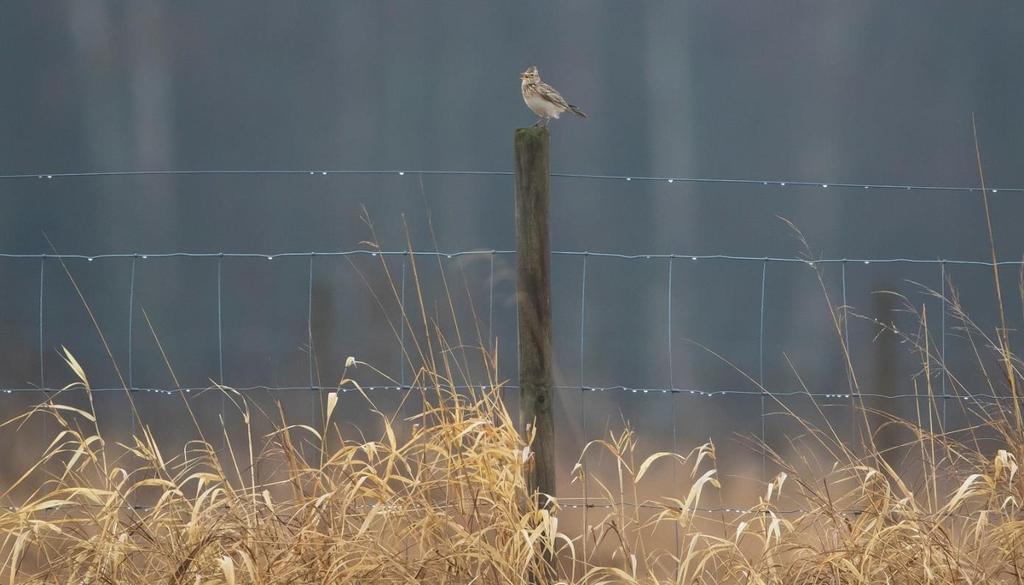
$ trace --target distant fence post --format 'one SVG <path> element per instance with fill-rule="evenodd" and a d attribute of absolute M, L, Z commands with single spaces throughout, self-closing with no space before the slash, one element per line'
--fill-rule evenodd
<path fill-rule="evenodd" d="M 520 370 L 520 422 L 524 433 L 528 427 L 536 430 L 532 445 L 533 461 L 528 471 L 527 480 L 530 498 L 539 493 L 555 497 L 555 466 L 552 385 L 553 387 L 550 271 L 551 259 L 549 229 L 549 134 L 547 128 L 519 128 L 515 132 L 517 259 L 517 285 Z M 547 508 L 548 500 L 542 497 L 539 503 Z"/>

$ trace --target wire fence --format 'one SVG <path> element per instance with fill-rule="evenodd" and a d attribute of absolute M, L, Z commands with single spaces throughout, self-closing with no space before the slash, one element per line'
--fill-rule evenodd
<path fill-rule="evenodd" d="M 769 401 L 797 397 L 848 402 L 852 411 L 857 400 L 870 399 L 893 400 L 922 398 L 921 393 L 863 392 L 851 384 L 842 392 L 824 392 L 808 388 L 768 389 L 765 374 L 767 283 L 775 265 L 805 265 L 812 268 L 833 267 L 840 270 L 841 302 L 837 304 L 844 343 L 850 349 L 848 302 L 848 266 L 871 265 L 919 266 L 933 269 L 942 309 L 938 350 L 942 365 L 946 363 L 947 332 L 946 270 L 955 266 L 1024 268 L 1024 260 L 997 261 L 936 258 L 812 258 L 711 254 L 695 255 L 668 253 L 636 254 L 563 250 L 552 252 L 553 256 L 578 262 L 580 284 L 578 292 L 579 323 L 577 355 L 571 357 L 579 369 L 576 384 L 555 386 L 559 394 L 577 392 L 583 440 L 592 439 L 587 412 L 587 397 L 599 392 L 624 395 L 687 396 L 712 400 L 736 397 L 753 400 L 759 407 L 759 439 L 766 444 L 768 436 Z M 94 266 L 109 261 L 128 260 L 128 272 L 125 385 L 93 387 L 91 392 L 135 392 L 170 396 L 208 392 L 209 386 L 160 387 L 136 383 L 134 331 L 136 327 L 138 267 L 167 258 L 215 262 L 217 383 L 241 392 L 313 393 L 317 398 L 328 392 L 352 392 L 352 388 L 321 384 L 313 359 L 314 291 L 317 258 L 367 257 L 401 260 L 398 301 L 404 314 L 406 305 L 408 268 L 411 258 L 431 258 L 441 262 L 470 257 L 486 260 L 489 271 L 486 282 L 488 344 L 495 339 L 495 259 L 515 256 L 515 250 L 455 250 L 449 251 L 361 250 L 256 253 L 220 251 L 186 252 L 136 252 L 96 254 L 62 253 L 0 253 L 0 261 L 38 262 L 38 379 L 16 386 L 0 387 L 0 394 L 54 393 L 62 390 L 47 385 L 44 357 L 47 353 L 45 292 L 54 277 L 50 272 L 60 263 L 78 268 L 78 261 Z M 225 369 L 224 306 L 224 265 L 235 260 L 278 260 L 308 259 L 305 277 L 306 295 L 305 328 L 309 350 L 307 379 L 278 384 L 232 386 Z M 673 291 L 679 284 L 677 278 L 680 263 L 739 263 L 756 268 L 756 281 L 751 285 L 758 293 L 756 371 L 749 380 L 751 388 L 677 387 L 673 358 L 674 324 L 679 305 L 673 303 Z M 631 385 L 627 379 L 616 385 L 600 385 L 587 382 L 588 298 L 594 289 L 587 272 L 594 262 L 606 260 L 654 263 L 664 270 L 667 369 L 667 386 Z M 24 174 L 0 175 L 0 180 L 50 180 L 157 175 L 464 175 L 513 176 L 507 171 L 304 170 L 187 170 Z M 977 193 L 981 189 L 966 187 L 712 178 L 630 176 L 552 173 L 552 177 L 569 180 L 650 181 L 673 183 L 717 183 L 780 188 L 872 189 Z M 942 428 L 947 427 L 948 403 L 983 404 L 1009 399 L 997 392 L 969 393 L 950 390 L 945 375 L 941 375 L 941 391 L 928 394 L 927 399 L 940 401 Z M 426 388 L 407 382 L 406 359 L 400 359 L 398 383 L 365 385 L 363 389 L 372 392 L 407 392 Z M 564 507 L 585 510 L 621 504 L 592 498 L 585 480 L 581 498 L 562 498 Z M 674 452 L 680 452 L 677 401 L 672 401 L 671 441 Z M 398 331 L 400 356 L 406 355 L 410 333 L 404 318 Z M 748 509 L 739 506 L 700 509 L 709 513 L 742 513 Z M 769 481 L 767 453 L 760 453 L 761 482 Z M 989 189 L 991 193 L 1022 193 L 1024 186 Z M 517 390 L 514 374 L 505 388 Z M 638 506 L 657 507 L 661 504 L 633 503 Z"/>
<path fill-rule="evenodd" d="M 325 169 L 312 170 L 308 169 L 215 169 L 193 170 L 106 171 L 0 174 L 0 180 L 37 179 L 45 180 L 75 178 L 125 177 L 142 176 L 378 176 L 382 175 L 403 176 L 515 176 L 512 171 L 438 170 L 419 170 L 379 169 L 375 170 Z M 799 187 L 870 190 L 933 191 L 973 193 L 983 192 L 981 187 L 965 186 L 838 182 L 783 179 L 721 178 L 674 176 L 646 176 L 551 172 L 550 177 L 560 179 L 580 179 L 610 181 L 710 184 L 723 184 L 772 187 Z M 1024 187 L 987 187 L 985 191 L 991 193 L 1023 193 Z"/>

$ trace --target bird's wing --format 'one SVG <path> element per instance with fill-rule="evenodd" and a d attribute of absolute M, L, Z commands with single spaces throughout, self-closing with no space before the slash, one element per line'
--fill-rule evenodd
<path fill-rule="evenodd" d="M 542 82 L 537 84 L 538 94 L 544 99 L 552 103 L 563 110 L 568 110 L 570 107 L 566 100 L 552 87 L 545 83 Z"/>

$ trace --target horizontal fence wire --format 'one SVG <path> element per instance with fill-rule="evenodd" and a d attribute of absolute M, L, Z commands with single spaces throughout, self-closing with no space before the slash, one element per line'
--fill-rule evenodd
<path fill-rule="evenodd" d="M 559 498 L 559 507 L 566 509 L 606 509 L 629 508 L 666 511 L 688 512 L 699 514 L 752 514 L 761 515 L 768 512 L 764 509 L 750 509 L 739 507 L 697 507 L 687 508 L 654 502 L 624 502 L 601 499 L 582 502 L 583 498 Z M 480 500 L 467 499 L 461 502 L 448 500 L 427 506 L 404 507 L 399 505 L 383 503 L 369 504 L 352 504 L 348 506 L 353 510 L 365 510 L 365 512 L 355 512 L 356 516 L 365 515 L 374 510 L 388 510 L 398 512 L 409 512 L 439 509 L 453 509 L 465 506 L 480 505 Z M 58 507 L 39 508 L 36 512 L 51 513 L 63 512 L 68 513 L 73 509 L 111 508 L 102 504 L 71 503 Z M 133 504 L 126 504 L 112 507 L 125 511 L 143 512 L 157 510 L 157 506 Z M 772 513 L 780 515 L 808 514 L 816 510 L 800 508 L 770 509 Z M 855 516 L 865 513 L 864 509 L 836 510 L 837 514 Z M 8 506 L 0 509 L 9 512 L 19 512 L 18 507 Z M 158 508 L 166 510 L 168 506 Z"/>
<path fill-rule="evenodd" d="M 557 498 L 559 508 L 570 510 L 603 509 L 608 510 L 630 508 L 640 510 L 672 511 L 708 515 L 714 514 L 747 515 L 761 516 L 771 514 L 785 516 L 826 513 L 853 517 L 875 513 L 868 509 L 855 508 L 839 509 L 828 507 L 788 507 L 782 508 L 760 505 L 749 507 L 707 507 L 703 506 L 683 507 L 671 503 L 648 500 L 639 502 L 621 501 L 604 498 L 591 498 L 585 502 L 583 498 Z M 367 503 L 351 504 L 347 507 L 357 516 L 365 515 L 373 511 L 413 512 L 440 509 L 455 509 L 468 506 L 480 507 L 483 501 L 478 499 L 467 498 L 459 500 L 446 499 L 429 505 L 404 506 L 388 503 Z M 157 510 L 168 510 L 169 506 L 157 506 L 134 504 L 114 506 L 76 502 L 60 506 L 37 508 L 35 512 L 52 514 L 61 512 L 69 513 L 73 510 L 102 508 L 107 509 L 113 508 L 128 512 L 147 512 Z M 959 519 L 969 519 L 988 510 L 980 509 L 957 513 L 945 513 L 941 516 Z M 14 506 L 0 507 L 3 512 L 20 513 L 19 507 Z"/>
<path fill-rule="evenodd" d="M 148 252 L 108 253 L 91 255 L 74 253 L 0 253 L 1 259 L 26 259 L 85 260 L 90 262 L 98 260 L 119 259 L 206 258 L 261 259 L 270 261 L 283 258 L 336 257 L 354 256 L 389 257 L 396 256 L 439 257 L 451 259 L 468 256 L 515 255 L 515 250 L 480 249 L 447 252 L 439 251 L 383 251 L 361 250 L 299 252 L 251 253 L 211 251 L 207 252 Z M 814 258 L 754 256 L 714 254 L 696 255 L 673 253 L 628 254 L 605 252 L 563 250 L 550 252 L 553 256 L 609 258 L 623 260 L 666 260 L 762 262 L 777 263 L 794 263 L 812 266 L 821 265 L 856 263 L 868 265 L 879 264 L 963 265 L 991 267 L 996 266 L 1024 266 L 1024 259 L 991 261 L 981 260 L 909 258 L 902 257 L 880 258 Z"/>
<path fill-rule="evenodd" d="M 654 502 L 644 502 L 638 503 L 601 500 L 578 503 L 570 500 L 583 500 L 583 498 L 559 498 L 559 507 L 566 509 L 604 509 L 629 508 L 711 514 L 766 514 L 766 509 L 749 509 L 738 507 L 703 507 L 687 508 Z M 392 510 L 398 512 L 407 512 L 440 509 L 453 509 L 469 505 L 480 505 L 481 501 L 469 499 L 462 502 L 453 502 L 449 500 L 428 506 L 403 507 L 399 505 L 382 503 L 374 504 L 352 504 L 348 507 L 354 510 L 366 510 L 362 516 L 373 510 Z M 110 505 L 74 503 L 56 507 L 40 508 L 36 511 L 48 513 L 68 512 L 72 509 L 110 508 Z M 789 508 L 787 509 L 770 509 L 774 513 L 780 515 L 807 514 L 816 510 L 800 508 Z M 126 511 L 152 511 L 159 508 L 155 506 L 126 504 L 114 508 Z M 856 516 L 865 513 L 864 509 L 835 511 L 839 514 Z M 18 507 L 8 506 L 0 509 L 10 512 L 18 512 Z M 160 507 L 166 510 L 167 506 Z"/>
<path fill-rule="evenodd" d="M 765 410 L 765 399 L 805 398 L 850 401 L 868 399 L 888 400 L 923 399 L 942 401 L 943 429 L 949 401 L 970 402 L 979 405 L 986 401 L 1015 400 L 1012 396 L 993 394 L 950 394 L 943 374 L 941 392 L 886 394 L 850 390 L 841 393 L 800 390 L 769 391 L 764 388 L 764 327 L 765 279 L 769 263 L 843 266 L 844 336 L 845 332 L 846 265 L 851 264 L 935 265 L 941 267 L 943 298 L 947 266 L 1024 267 L 1024 259 L 1002 261 L 934 258 L 826 258 L 709 254 L 652 253 L 642 254 L 564 250 L 551 252 L 553 256 L 582 259 L 583 285 L 581 292 L 580 385 L 553 387 L 566 396 L 578 391 L 581 408 L 588 392 L 683 396 L 712 399 L 737 397 L 760 400 L 761 440 L 766 441 L 764 419 L 773 413 Z M 43 355 L 43 291 L 46 260 L 94 262 L 111 259 L 131 259 L 128 329 L 128 386 L 89 388 L 90 392 L 134 392 L 166 396 L 180 396 L 229 390 L 241 393 L 270 392 L 309 392 L 312 412 L 315 417 L 318 396 L 329 392 L 347 393 L 365 391 L 422 392 L 436 390 L 437 386 L 406 384 L 403 358 L 400 379 L 391 384 L 356 387 L 324 386 L 315 380 L 312 344 L 314 258 L 319 257 L 398 257 L 403 259 L 401 304 L 404 312 L 406 261 L 412 257 L 456 258 L 485 256 L 490 258 L 490 291 L 488 311 L 488 338 L 493 341 L 494 258 L 499 255 L 515 256 L 515 250 L 480 249 L 456 251 L 390 251 L 374 250 L 298 251 L 263 253 L 212 251 L 135 252 L 94 254 L 64 253 L 0 253 L 0 259 L 25 259 L 39 261 L 39 349 Z M 678 261 L 761 263 L 761 299 L 758 389 L 675 388 L 672 378 L 671 327 L 672 262 Z M 272 260 L 303 257 L 309 261 L 306 341 L 310 351 L 307 367 L 310 383 L 302 385 L 263 385 L 235 387 L 225 383 L 222 320 L 222 271 L 224 259 Z M 135 302 L 135 271 L 137 262 L 162 258 L 213 259 L 217 260 L 217 341 L 219 379 L 209 386 L 169 387 L 144 387 L 133 384 L 131 331 Z M 586 264 L 588 257 L 632 261 L 666 261 L 668 270 L 669 376 L 666 387 L 596 386 L 583 384 L 584 325 L 583 309 L 586 297 Z M 968 186 L 865 183 L 770 179 L 619 175 L 551 172 L 552 179 L 566 180 L 693 185 L 727 185 L 778 189 L 791 188 L 827 190 L 876 190 L 956 193 L 1024 193 L 1024 187 L 985 188 Z M 274 169 L 198 169 L 192 170 L 103 171 L 0 174 L 0 181 L 43 180 L 160 176 L 309 176 L 313 177 L 358 176 L 515 177 L 513 171 L 432 170 Z M 583 498 L 559 498 L 559 507 L 578 510 L 626 508 L 687 511 L 694 514 L 768 514 L 789 515 L 819 512 L 825 508 L 709 507 L 684 508 L 651 500 L 630 502 L 590 497 L 584 487 Z M 59 388 L 46 388 L 41 358 L 38 387 L 0 388 L 0 395 L 45 393 L 49 401 L 57 393 L 87 391 L 80 384 Z M 519 390 L 515 384 L 500 384 L 496 386 L 441 385 L 443 389 L 458 391 Z M 384 503 L 355 504 L 353 508 L 367 510 L 390 507 Z M 137 511 L 156 509 L 127 502 L 122 508 Z M 858 516 L 866 510 L 835 510 L 834 514 Z M 403 322 L 400 345 L 401 354 L 405 355 L 405 327 Z M 463 504 L 446 500 L 436 507 L 452 508 Z M 943 310 L 942 353 L 945 357 L 945 314 Z M 762 482 L 768 482 L 762 453 Z M 673 445 L 676 449 L 675 419 L 673 415 Z M 221 417 L 225 417 L 225 403 L 222 397 Z M 55 508 L 40 512 L 63 512 Z M 587 420 L 583 411 L 584 436 Z"/>
<path fill-rule="evenodd" d="M 508 177 L 514 176 L 514 171 L 480 170 L 415 170 L 385 169 L 367 170 L 345 169 L 185 169 L 180 170 L 99 171 L 1 174 L 0 180 L 85 178 L 151 176 L 359 176 L 406 176 L 485 176 Z M 841 189 L 964 192 L 1024 192 L 1024 187 L 1006 187 L 984 188 L 973 186 L 926 185 L 887 183 L 858 183 L 783 179 L 713 178 L 678 176 L 653 176 L 552 172 L 551 178 L 567 179 L 636 182 L 658 182 L 688 184 L 718 184 L 781 187 L 804 187 Z"/>
<path fill-rule="evenodd" d="M 923 399 L 968 401 L 981 400 L 1013 400 L 1013 396 L 988 393 L 956 394 L 915 394 L 911 393 L 887 394 L 866 392 L 848 393 L 828 393 L 799 390 L 787 391 L 753 390 L 705 390 L 682 388 L 656 388 L 621 386 L 607 386 L 601 387 L 556 385 L 551 388 L 556 391 L 615 392 L 631 394 L 672 395 L 688 395 L 703 398 L 748 397 L 769 397 L 782 398 L 803 397 L 826 400 L 831 399 L 867 398 L 880 399 Z M 212 391 L 222 388 L 239 392 L 330 392 L 349 393 L 362 391 L 433 391 L 438 387 L 422 385 L 362 385 L 358 388 L 330 386 L 275 386 L 265 385 L 237 386 L 223 385 L 219 386 L 153 387 L 107 387 L 89 388 L 89 392 L 139 392 L 166 395 L 188 394 Z M 85 391 L 79 384 L 72 388 L 33 387 L 11 388 L 0 387 L 0 394 L 12 394 L 44 392 L 49 393 Z M 488 391 L 496 388 L 484 386 L 442 386 L 443 390 L 462 391 Z M 504 384 L 495 387 L 500 390 L 519 390 L 521 386 Z M 1024 400 L 1023 395 L 1017 400 Z"/>
<path fill-rule="evenodd" d="M 207 258 L 218 259 L 218 272 L 224 259 L 262 259 L 307 258 L 359 256 L 382 257 L 435 257 L 453 259 L 470 256 L 515 255 L 515 250 L 489 250 L 435 251 L 396 251 L 360 250 L 308 252 L 238 253 L 217 251 L 205 252 L 136 252 L 89 255 L 73 253 L 67 254 L 36 254 L 0 253 L 0 259 L 55 260 L 85 260 L 90 262 L 100 260 L 131 259 L 133 270 L 137 261 L 152 259 L 183 258 L 196 259 Z M 817 265 L 857 263 L 870 264 L 919 264 L 940 265 L 944 272 L 947 265 L 993 266 L 993 262 L 978 260 L 942 260 L 902 258 L 873 258 L 869 259 L 825 258 L 812 260 L 792 257 L 766 257 L 727 255 L 647 254 L 627 254 L 585 251 L 553 251 L 552 255 L 575 257 L 585 260 L 590 257 L 634 261 L 657 260 L 724 261 L 752 262 L 766 264 L 772 262 Z M 644 387 L 625 385 L 595 386 L 582 384 L 571 386 L 555 386 L 555 391 L 614 392 L 627 394 L 684 395 L 704 398 L 745 397 L 759 398 L 770 397 L 781 398 L 802 396 L 825 400 L 855 398 L 850 392 L 772 391 L 757 389 L 714 389 L 667 387 Z M 988 394 L 955 394 L 944 392 L 929 394 L 887 394 L 859 392 L 855 396 L 863 398 L 892 399 L 928 398 L 945 401 L 989 401 L 1012 400 L 1011 396 Z M 223 384 L 223 373 L 220 378 L 221 386 L 240 392 L 268 391 L 273 392 L 352 392 L 356 389 L 314 384 L 311 372 L 309 385 L 264 385 L 237 387 Z M 110 392 L 127 391 L 167 395 L 197 393 L 212 390 L 216 386 L 162 387 L 143 387 L 130 384 L 126 387 L 91 388 L 91 392 Z M 0 387 L 0 394 L 10 395 L 37 392 L 55 393 L 66 389 L 49 387 L 42 383 L 35 387 Z M 399 391 L 426 390 L 431 388 L 402 384 L 363 386 L 368 391 Z M 995 266 L 1023 266 L 1024 260 L 998 261 Z M 516 390 L 519 386 L 504 384 L 500 388 Z M 470 386 L 454 386 L 453 390 L 469 390 Z M 40 294 L 42 290 L 42 264 L 40 270 Z M 218 307 L 221 302 L 218 288 Z"/>

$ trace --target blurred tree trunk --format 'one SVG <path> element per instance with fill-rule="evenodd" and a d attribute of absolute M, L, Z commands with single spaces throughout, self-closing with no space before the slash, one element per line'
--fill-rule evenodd
<path fill-rule="evenodd" d="M 68 14 L 78 65 L 78 104 L 85 122 L 84 130 L 91 168 L 70 170 L 167 170 L 175 167 L 173 121 L 172 66 L 168 34 L 170 17 L 165 8 L 165 0 L 146 0 L 121 6 L 108 3 L 71 3 Z M 173 178 L 164 176 L 137 177 L 138 200 L 111 199 L 102 191 L 98 193 L 93 214 L 99 219 L 113 215 L 131 213 L 132 209 L 144 205 L 147 213 L 138 215 L 155 219 L 152 225 L 139 226 L 123 222 L 93 222 L 107 227 L 96 237 L 111 251 L 120 251 L 124 241 L 139 233 L 161 236 L 167 246 L 179 244 L 180 227 Z M 125 39 L 118 39 L 114 33 L 125 28 L 130 32 Z M 134 179 L 118 178 L 110 180 L 123 181 Z"/>
<path fill-rule="evenodd" d="M 175 168 L 173 120 L 173 64 L 170 54 L 173 40 L 167 36 L 171 30 L 172 15 L 166 10 L 165 0 L 147 0 L 128 4 L 127 17 L 130 33 L 128 53 L 131 57 L 128 72 L 128 93 L 131 105 L 130 114 L 133 153 L 129 159 L 137 170 L 165 170 Z M 164 233 L 167 244 L 180 248 L 182 231 L 173 176 L 149 176 L 144 178 L 139 190 L 145 194 L 146 215 L 159 221 L 146 228 Z M 170 282 L 176 282 L 178 275 L 164 273 Z M 114 208 L 109 211 L 117 213 L 118 202 L 110 202 Z"/>
<path fill-rule="evenodd" d="M 117 28 L 111 3 L 103 2 L 85 3 L 73 2 L 68 5 L 68 16 L 77 62 L 78 96 L 77 101 L 85 127 L 86 143 L 92 164 L 96 169 L 113 170 L 123 166 L 129 158 L 130 148 L 128 125 L 129 119 L 124 116 L 127 101 L 122 90 L 120 74 L 123 64 L 119 62 L 120 51 L 115 42 L 114 33 Z"/>
<path fill-rule="evenodd" d="M 648 172 L 654 175 L 699 175 L 700 162 L 697 148 L 696 119 L 698 88 L 692 72 L 691 53 L 686 40 L 692 36 L 687 29 L 693 23 L 692 10 L 681 4 L 673 4 L 669 9 L 676 14 L 665 15 L 665 6 L 648 9 L 645 15 L 646 49 L 643 76 L 647 83 L 646 121 L 649 159 Z M 712 230 L 720 226 L 703 226 L 699 224 L 700 205 L 696 197 L 659 196 L 653 197 L 648 216 L 638 219 L 638 225 L 652 226 L 653 244 L 670 252 L 699 249 L 703 229 Z M 647 337 L 648 354 L 666 356 L 664 386 L 669 386 L 669 366 L 676 372 L 686 371 L 690 365 L 667 355 L 666 336 L 670 330 L 666 320 L 668 300 L 667 265 L 659 263 L 656 268 L 660 273 L 654 281 L 665 285 L 658 287 L 647 307 L 647 321 L 657 333 Z M 686 302 L 685 287 L 694 285 L 681 280 L 680 273 L 674 273 L 677 307 L 693 306 Z M 665 76 L 663 71 L 676 71 L 677 75 Z"/>

